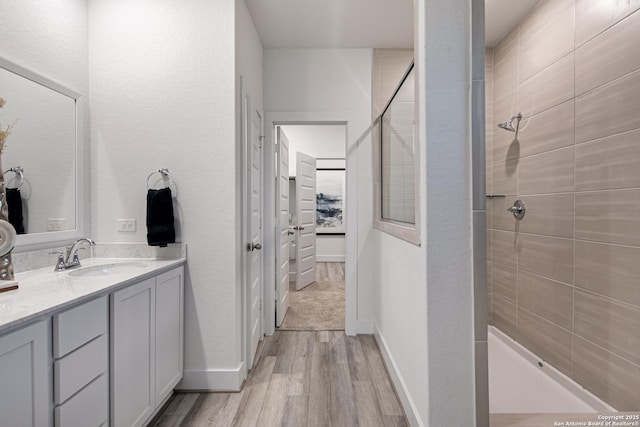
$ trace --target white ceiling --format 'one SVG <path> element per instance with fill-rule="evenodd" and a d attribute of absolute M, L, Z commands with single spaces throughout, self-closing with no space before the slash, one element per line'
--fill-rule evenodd
<path fill-rule="evenodd" d="M 263 48 L 374 48 L 409 48 L 413 46 L 413 0 L 245 0 L 263 44 Z"/>
<path fill-rule="evenodd" d="M 264 48 L 409 48 L 413 46 L 413 0 L 245 0 L 256 27 Z M 540 0 L 485 0 L 486 45 L 491 47 L 498 43 Z"/>

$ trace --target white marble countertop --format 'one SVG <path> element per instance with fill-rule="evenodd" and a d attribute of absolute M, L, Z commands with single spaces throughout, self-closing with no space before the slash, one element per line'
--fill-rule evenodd
<path fill-rule="evenodd" d="M 0 293 L 0 334 L 36 319 L 43 318 L 51 314 L 101 295 L 105 294 L 178 266 L 185 262 L 186 258 L 166 259 L 138 258 L 94 258 L 82 260 L 82 268 L 100 265 L 118 263 L 130 263 L 143 264 L 136 268 L 103 276 L 75 277 L 69 274 L 80 269 L 73 269 L 61 272 L 54 272 L 52 266 L 16 274 L 15 278 L 19 283 L 19 289 L 11 291 Z"/>

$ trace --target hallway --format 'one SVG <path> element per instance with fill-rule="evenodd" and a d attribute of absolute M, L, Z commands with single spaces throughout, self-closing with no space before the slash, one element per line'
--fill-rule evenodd
<path fill-rule="evenodd" d="M 408 426 L 384 365 L 382 357 L 373 337 L 362 335 L 354 337 L 345 336 L 343 331 L 277 331 L 274 335 L 266 337 L 259 348 L 255 366 L 249 375 L 240 393 L 179 393 L 174 395 L 164 409 L 151 425 L 164 427 L 211 426 L 345 426 Z"/>
<path fill-rule="evenodd" d="M 316 270 L 316 281 L 296 292 L 295 282 L 290 282 L 290 296 L 289 307 L 282 324 L 278 329 L 282 330 L 299 331 L 303 330 L 312 331 L 344 331 L 345 327 L 345 264 L 341 262 L 318 262 Z"/>

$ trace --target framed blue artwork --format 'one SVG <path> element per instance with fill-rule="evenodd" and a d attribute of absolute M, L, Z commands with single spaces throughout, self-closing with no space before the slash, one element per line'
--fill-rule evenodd
<path fill-rule="evenodd" d="M 321 235 L 341 235 L 345 234 L 345 170 L 344 168 L 318 168 L 316 175 L 316 234 Z"/>

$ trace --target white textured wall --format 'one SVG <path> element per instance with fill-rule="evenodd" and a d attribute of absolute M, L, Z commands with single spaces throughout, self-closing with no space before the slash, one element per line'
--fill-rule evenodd
<path fill-rule="evenodd" d="M 469 98 L 470 94 L 470 3 L 462 0 L 417 0 L 416 5 L 416 53 L 418 96 L 418 142 L 420 161 L 421 233 L 422 247 L 416 247 L 377 230 L 376 319 L 376 327 L 394 364 L 417 424 L 432 427 L 448 425 L 475 426 L 473 311 L 473 291 L 471 245 L 471 187 Z"/>
<path fill-rule="evenodd" d="M 317 235 L 316 246 L 317 251 L 316 254 L 316 258 L 317 262 L 345 262 L 345 237 L 341 235 Z"/>
<path fill-rule="evenodd" d="M 44 2 L 27 2 L 20 0 L 3 0 L 0 5 L 0 55 L 86 95 L 88 94 L 87 49 L 88 38 L 87 31 L 87 0 L 52 0 Z"/>
<path fill-rule="evenodd" d="M 419 0 L 418 5 L 420 22 L 418 31 L 417 56 L 422 68 L 419 72 L 419 102 L 422 107 L 420 119 L 424 125 L 421 129 L 423 173 L 426 177 L 426 246 L 426 259 L 428 366 L 428 418 L 425 423 L 431 426 L 454 425 L 475 425 L 473 307 L 471 188 L 470 60 L 471 46 L 471 2 L 464 0 Z"/>
<path fill-rule="evenodd" d="M 427 293 L 425 272 L 426 266 L 426 255 L 425 246 L 419 247 L 388 234 L 376 230 L 375 243 L 377 260 L 375 270 L 375 319 L 377 334 L 382 340 L 406 391 L 412 402 L 414 412 L 418 414 L 424 425 L 428 415 L 428 407 L 426 398 L 428 394 L 427 335 L 426 331 L 427 319 Z M 421 179 L 421 189 L 424 189 L 425 179 Z M 420 240 L 425 241 L 424 231 Z M 426 219 L 423 213 L 421 220 Z"/>
<path fill-rule="evenodd" d="M 19 0 L 3 0 L 0 5 L 0 56 L 25 67 L 40 75 L 55 81 L 87 97 L 89 93 L 88 72 L 88 63 L 87 4 L 86 0 L 54 0 L 43 2 L 26 2 Z M 65 175 L 65 170 L 56 172 L 56 166 L 63 163 L 63 158 L 56 158 L 57 153 L 19 153 L 24 148 L 18 139 L 21 135 L 27 136 L 17 123 L 29 123 L 27 119 L 17 122 L 15 132 L 9 139 L 2 165 L 4 169 L 20 165 L 25 167 L 25 172 L 28 183 L 22 188 L 23 197 L 28 197 L 31 189 L 32 199 L 26 202 L 25 220 L 39 232 L 43 231 L 47 217 L 65 217 L 69 219 L 67 226 L 75 225 L 74 185 L 73 178 Z M 56 195 L 52 188 L 61 189 L 58 195 L 63 195 L 67 209 L 59 210 L 49 208 L 56 203 L 47 198 L 46 194 Z M 12 100 L 7 94 L 0 93 L 8 102 L 3 112 L 9 111 Z M 77 143 L 88 144 L 86 133 Z M 51 185 L 51 177 L 59 174 L 61 178 Z M 88 114 L 85 114 L 85 128 L 88 127 Z M 49 140 L 48 143 L 55 147 L 55 142 Z M 33 218 L 26 218 L 27 212 Z M 46 138 L 40 131 L 40 136 Z"/>
<path fill-rule="evenodd" d="M 257 109 L 262 113 L 263 107 L 263 48 L 244 0 L 236 0 L 236 73 L 243 77 L 244 88 L 250 99 L 251 106 L 254 111 Z"/>
<path fill-rule="evenodd" d="M 344 113 L 345 118 L 353 117 L 347 128 L 347 158 L 353 160 L 357 168 L 347 171 L 347 177 L 357 181 L 357 232 L 355 238 L 357 242 L 357 275 L 351 279 L 357 280 L 357 320 L 371 321 L 373 317 L 373 296 L 371 291 L 372 249 L 367 243 L 372 230 L 371 200 L 372 195 L 370 126 L 371 120 L 371 49 L 266 49 L 265 54 L 265 110 L 271 112 L 288 113 Z"/>
<path fill-rule="evenodd" d="M 206 371 L 237 368 L 240 362 L 238 312 L 239 292 L 237 228 L 239 224 L 236 199 L 240 194 L 233 185 L 236 175 L 236 152 L 234 38 L 234 0 L 192 0 L 181 2 L 166 0 L 91 0 L 89 4 L 90 52 L 92 167 L 92 224 L 98 241 L 146 241 L 145 212 L 146 179 L 148 174 L 163 167 L 169 168 L 175 181 L 176 212 L 179 240 L 188 244 L 188 258 L 185 281 L 185 371 Z M 138 225 L 137 233 L 116 233 L 116 218 L 135 218 Z"/>

